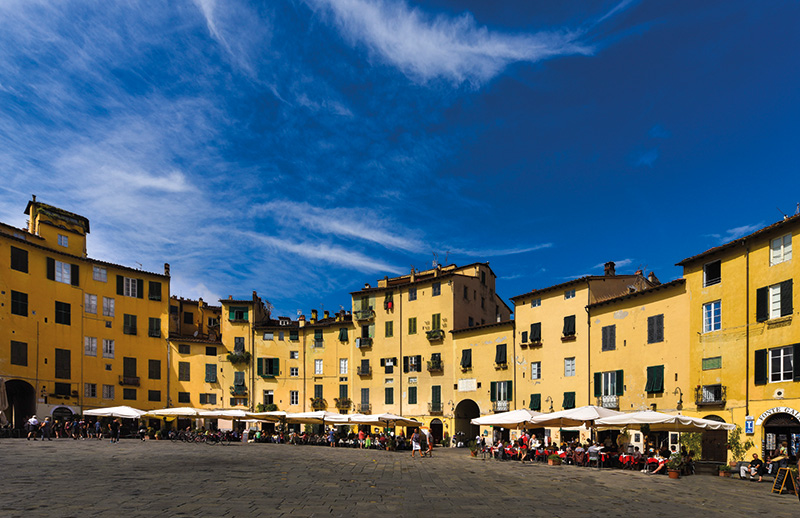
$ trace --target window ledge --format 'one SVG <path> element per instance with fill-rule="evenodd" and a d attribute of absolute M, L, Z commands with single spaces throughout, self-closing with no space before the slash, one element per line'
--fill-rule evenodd
<path fill-rule="evenodd" d="M 766 323 L 768 329 L 772 328 L 783 327 L 791 324 L 792 319 L 792 315 L 787 315 L 789 316 L 779 317 L 772 319 L 767 320 Z"/>
<path fill-rule="evenodd" d="M 576 341 L 576 335 L 570 335 L 568 336 L 562 336 L 561 341 L 563 342 L 567 342 Z"/>

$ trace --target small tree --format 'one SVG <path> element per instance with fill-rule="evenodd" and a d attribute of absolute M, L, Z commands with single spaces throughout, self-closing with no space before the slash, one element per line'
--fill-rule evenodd
<path fill-rule="evenodd" d="M 702 458 L 702 432 L 689 432 L 680 434 L 680 445 L 685 448 L 687 452 L 694 451 L 696 460 Z"/>
<path fill-rule="evenodd" d="M 738 462 L 743 461 L 749 449 L 753 448 L 754 444 L 752 440 L 748 439 L 744 442 L 742 442 L 742 435 L 743 429 L 739 426 L 737 424 L 734 430 L 730 431 L 727 443 L 727 447 L 730 452 L 734 462 Z"/>

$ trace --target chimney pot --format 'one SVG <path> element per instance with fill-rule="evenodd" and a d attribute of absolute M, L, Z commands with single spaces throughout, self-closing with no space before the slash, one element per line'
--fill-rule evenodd
<path fill-rule="evenodd" d="M 323 313 L 325 319 L 328 319 L 330 314 L 329 315 L 329 311 L 325 310 Z"/>
<path fill-rule="evenodd" d="M 610 261 L 604 264 L 604 275 L 607 276 L 614 276 L 616 275 L 615 270 L 615 263 L 612 261 Z"/>
<path fill-rule="evenodd" d="M 168 263 L 164 263 L 164 275 L 169 276 L 170 276 L 170 264 Z"/>

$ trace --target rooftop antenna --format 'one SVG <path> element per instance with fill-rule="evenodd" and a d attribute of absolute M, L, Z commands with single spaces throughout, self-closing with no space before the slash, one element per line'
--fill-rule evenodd
<path fill-rule="evenodd" d="M 800 202 L 798 202 L 796 206 L 796 210 L 795 215 L 796 215 L 800 214 Z"/>
<path fill-rule="evenodd" d="M 788 219 L 788 215 L 787 215 L 778 207 L 775 208 L 783 215 L 783 220 Z"/>
<path fill-rule="evenodd" d="M 446 251 L 445 260 L 444 262 L 446 266 L 447 265 L 449 264 L 449 251 L 450 250 Z"/>
<path fill-rule="evenodd" d="M 137 262 L 135 263 L 139 266 L 139 270 L 142 270 L 143 268 L 143 267 L 142 263 Z"/>
<path fill-rule="evenodd" d="M 435 268 L 438 264 L 437 258 L 438 260 L 437 253 L 435 252 L 433 252 L 433 257 L 432 266 Z"/>

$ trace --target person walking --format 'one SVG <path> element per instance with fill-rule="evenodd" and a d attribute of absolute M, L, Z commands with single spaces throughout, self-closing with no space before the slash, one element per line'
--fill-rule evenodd
<path fill-rule="evenodd" d="M 45 421 L 41 424 L 42 438 L 43 442 L 46 438 L 48 441 L 52 441 L 51 435 L 52 427 L 51 417 L 46 417 Z"/>
<path fill-rule="evenodd" d="M 94 424 L 95 433 L 96 437 L 98 440 L 102 440 L 102 426 L 99 419 L 97 419 Z"/>
<path fill-rule="evenodd" d="M 411 437 L 412 447 L 412 452 L 411 457 L 414 458 L 414 453 L 419 450 L 421 459 L 422 453 L 421 455 L 420 439 L 421 441 L 420 435 L 419 428 L 415 428 L 414 432 Z"/>
<path fill-rule="evenodd" d="M 26 428 L 28 428 L 29 432 L 27 436 L 27 440 L 33 439 L 35 442 L 37 439 L 37 433 L 40 423 L 38 420 L 36 415 L 34 415 L 26 422 Z"/>
<path fill-rule="evenodd" d="M 427 429 L 423 429 L 423 431 L 426 437 L 427 445 L 427 455 L 432 458 L 432 452 L 434 443 L 434 439 L 432 434 L 430 430 L 426 428 Z"/>
<path fill-rule="evenodd" d="M 111 433 L 111 443 L 118 443 L 119 441 L 120 428 L 120 424 L 118 419 L 114 419 L 109 426 Z"/>

